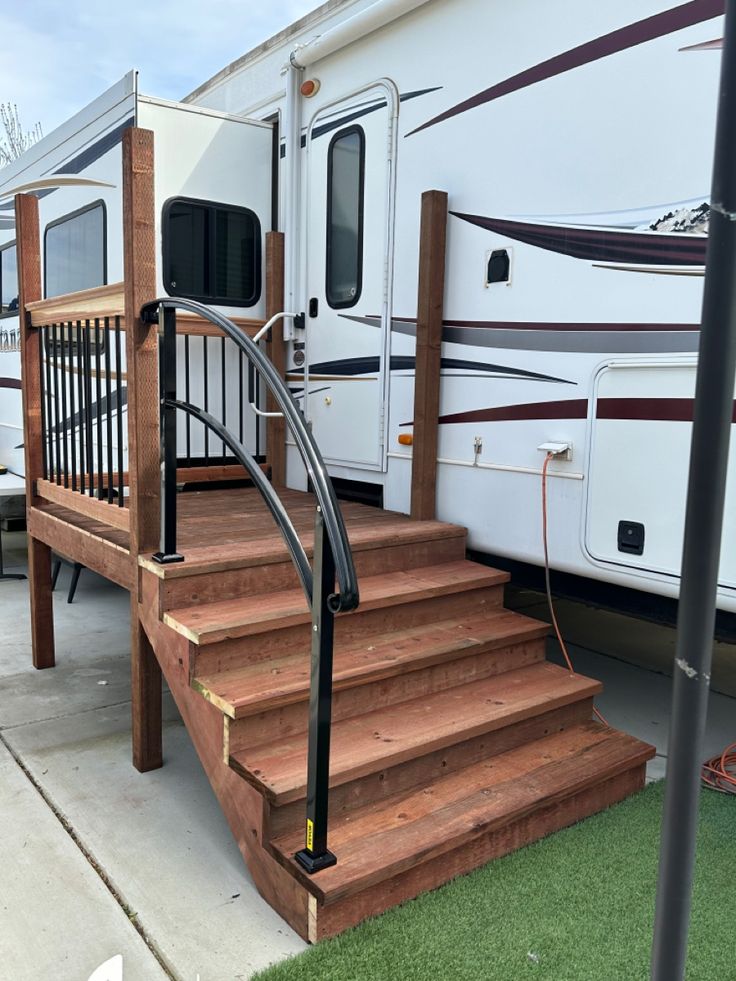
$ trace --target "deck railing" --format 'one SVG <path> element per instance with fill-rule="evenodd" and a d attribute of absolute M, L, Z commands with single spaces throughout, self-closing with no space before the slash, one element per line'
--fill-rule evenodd
<path fill-rule="evenodd" d="M 153 557 L 162 564 L 185 561 L 177 549 L 176 509 L 177 413 L 181 411 L 200 422 L 227 446 L 248 473 L 261 494 L 284 538 L 312 613 L 312 642 L 307 794 L 306 843 L 295 857 L 306 870 L 312 873 L 337 861 L 327 848 L 328 801 L 334 614 L 355 609 L 359 601 L 358 583 L 345 525 L 336 495 L 317 444 L 300 409 L 277 370 L 257 344 L 226 317 L 195 301 L 169 297 L 146 303 L 139 314 L 145 323 L 158 323 L 159 355 L 161 497 L 161 548 Z M 316 496 L 313 567 L 276 489 L 269 483 L 256 459 L 223 422 L 214 418 L 207 409 L 177 398 L 177 309 L 187 310 L 210 322 L 235 344 L 264 383 L 292 435 L 304 463 Z"/>
<path fill-rule="evenodd" d="M 120 507 L 124 507 L 124 431 L 123 412 L 127 399 L 125 380 L 121 318 L 116 316 L 54 323 L 40 326 L 40 381 L 43 447 L 43 478 L 50 483 Z"/>

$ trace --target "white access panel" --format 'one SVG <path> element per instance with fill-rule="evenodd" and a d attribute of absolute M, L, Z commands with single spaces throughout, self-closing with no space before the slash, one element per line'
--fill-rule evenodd
<path fill-rule="evenodd" d="M 585 545 L 590 557 L 601 562 L 678 576 L 681 564 L 694 389 L 696 369 L 693 359 L 665 364 L 611 364 L 598 373 L 593 408 Z M 733 501 L 736 484 L 736 453 L 731 445 L 724 530 L 719 581 L 722 586 L 736 586 L 736 512 Z M 644 550 L 642 555 L 627 554 L 618 549 L 618 525 L 621 520 L 639 522 L 645 526 Z"/>

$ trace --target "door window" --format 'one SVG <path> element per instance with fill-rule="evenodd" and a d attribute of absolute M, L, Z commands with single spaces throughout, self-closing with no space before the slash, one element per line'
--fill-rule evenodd
<path fill-rule="evenodd" d="M 365 136 L 361 127 L 354 126 L 339 132 L 333 137 L 328 151 L 327 170 L 326 296 L 328 304 L 333 308 L 350 307 L 357 303 L 362 289 L 363 215 L 365 149 Z"/>

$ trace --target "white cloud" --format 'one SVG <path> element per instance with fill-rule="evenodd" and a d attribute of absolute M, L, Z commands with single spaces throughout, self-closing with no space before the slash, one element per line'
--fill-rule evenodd
<path fill-rule="evenodd" d="M 27 0 L 0 0 L 0 35 L 3 39 L 0 61 L 0 101 L 17 103 L 23 124 L 29 129 L 38 119 L 46 134 L 136 66 L 141 70 L 141 84 L 145 93 L 178 100 L 233 60 L 315 7 L 318 0 L 117 0 L 102 2 L 91 0 Z"/>

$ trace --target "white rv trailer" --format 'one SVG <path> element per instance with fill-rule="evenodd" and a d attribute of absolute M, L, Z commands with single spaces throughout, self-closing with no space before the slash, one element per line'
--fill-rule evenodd
<path fill-rule="evenodd" d="M 217 74 L 176 106 L 137 95 L 133 74 L 2 174 L 1 192 L 30 178 L 70 172 L 70 158 L 78 175 L 119 184 L 120 150 L 113 134 L 133 120 L 155 132 L 160 289 L 219 303 L 216 293 L 170 276 L 171 199 L 207 208 L 206 202 L 251 211 L 262 235 L 271 225 L 287 233 L 287 307 L 305 318 L 287 324 L 289 377 L 334 477 L 378 486 L 385 508 L 409 511 L 411 449 L 398 440 L 412 428 L 420 194 L 435 187 L 449 194 L 438 476 L 438 517 L 467 526 L 472 549 L 534 564 L 541 564 L 541 473 L 545 444 L 566 447 L 549 470 L 550 554 L 554 569 L 669 596 L 677 595 L 702 288 L 723 6 L 721 0 L 584 2 L 494 4 L 476 0 L 333 0 Z M 96 200 L 106 202 L 107 280 L 120 279 L 120 189 L 60 188 L 41 199 L 42 227 Z M 736 610 L 736 507 L 726 511 L 718 606 Z M 289 452 L 289 484 L 306 485 L 295 452 Z M 190 226 L 179 242 L 199 248 L 192 210 Z M 246 408 L 251 450 L 257 427 Z M 262 316 L 261 298 L 246 313 Z"/>

